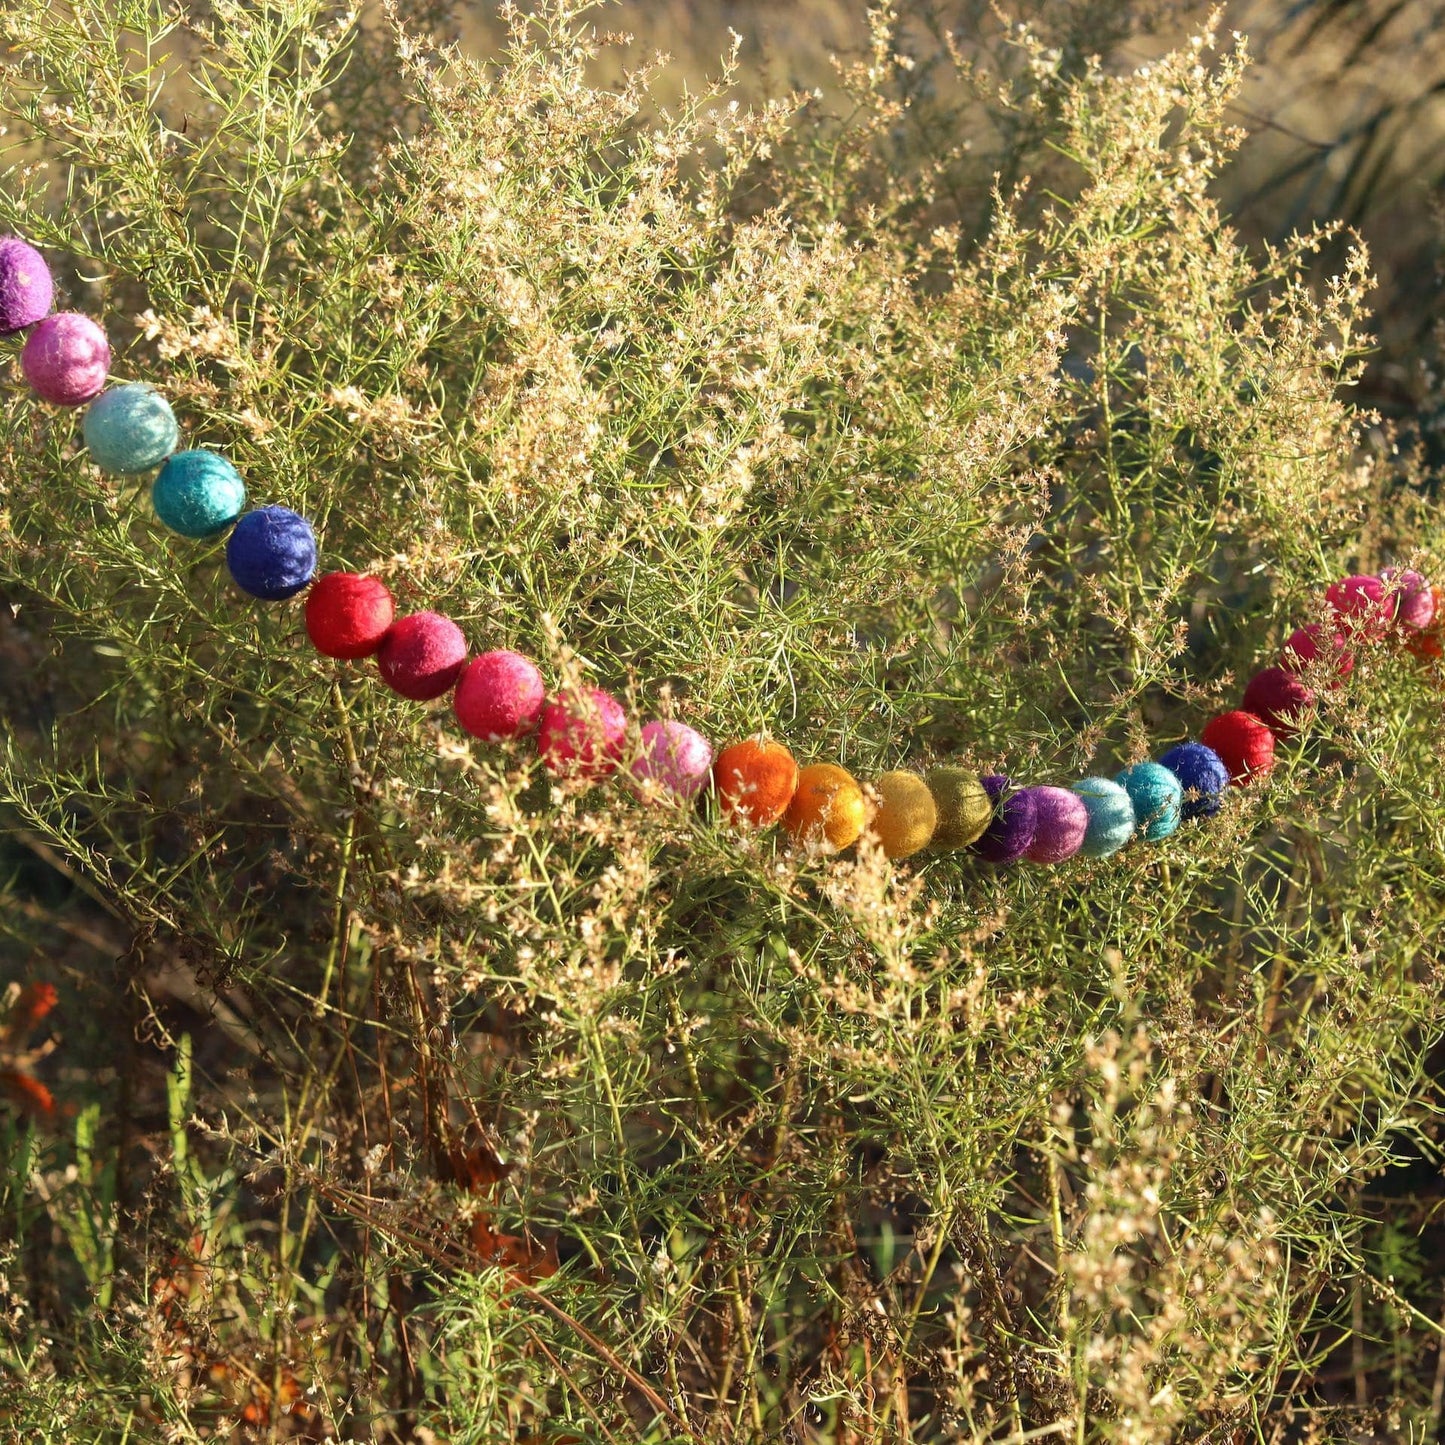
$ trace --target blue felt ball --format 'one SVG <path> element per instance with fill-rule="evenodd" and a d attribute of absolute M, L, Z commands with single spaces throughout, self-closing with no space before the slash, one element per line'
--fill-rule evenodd
<path fill-rule="evenodd" d="M 1083 856 L 1102 857 L 1115 853 L 1131 840 L 1137 825 L 1134 805 L 1127 790 L 1118 783 L 1102 777 L 1087 777 L 1073 784 L 1073 790 L 1081 796 L 1088 813 L 1088 824 L 1080 851 Z"/>
<path fill-rule="evenodd" d="M 1153 762 L 1143 762 L 1124 769 L 1114 780 L 1125 789 L 1133 806 L 1138 827 L 1142 829 L 1144 838 L 1149 841 L 1159 841 L 1169 836 L 1178 828 L 1182 811 L 1183 790 L 1178 778 L 1168 769 Z"/>
<path fill-rule="evenodd" d="M 238 522 L 227 543 L 227 563 L 233 579 L 242 590 L 262 600 L 284 600 L 300 592 L 310 580 L 315 570 L 317 555 L 316 541 L 310 524 L 296 512 L 281 506 L 271 505 L 248 513 Z"/>
<path fill-rule="evenodd" d="M 159 391 L 145 383 L 131 383 L 108 388 L 88 406 L 83 419 L 83 435 L 93 461 L 104 471 L 124 475 L 144 472 L 160 465 L 177 448 L 179 429 L 170 405 Z"/>
<path fill-rule="evenodd" d="M 234 521 L 244 507 L 246 496 L 244 483 L 231 463 L 216 453 L 197 449 L 176 452 L 167 459 L 152 487 L 152 503 L 158 519 L 169 529 L 189 538 L 204 538 L 222 531 Z"/>
<path fill-rule="evenodd" d="M 1185 794 L 1181 815 L 1187 819 L 1217 814 L 1230 781 L 1229 770 L 1220 755 L 1202 743 L 1190 741 L 1174 746 L 1159 759 L 1160 765 L 1171 771 L 1178 779 Z"/>

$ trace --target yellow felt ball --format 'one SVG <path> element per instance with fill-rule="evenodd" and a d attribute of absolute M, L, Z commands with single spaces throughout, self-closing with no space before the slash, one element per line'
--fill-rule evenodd
<path fill-rule="evenodd" d="M 906 771 L 890 771 L 873 780 L 872 785 L 878 799 L 878 805 L 869 827 L 870 834 L 875 837 L 886 855 L 891 858 L 904 858 L 924 848 L 933 838 L 938 819 L 938 809 L 932 793 L 922 776 Z"/>
<path fill-rule="evenodd" d="M 975 842 L 986 831 L 993 814 L 993 803 L 977 775 L 959 767 L 939 767 L 927 773 L 926 784 L 937 808 L 937 821 L 932 840 L 933 847 L 943 850 L 959 850 Z"/>
<path fill-rule="evenodd" d="M 830 852 L 846 848 L 858 839 L 867 821 L 867 805 L 857 781 L 842 767 L 827 763 L 810 765 L 800 770 L 796 791 L 781 821 L 796 843 Z"/>

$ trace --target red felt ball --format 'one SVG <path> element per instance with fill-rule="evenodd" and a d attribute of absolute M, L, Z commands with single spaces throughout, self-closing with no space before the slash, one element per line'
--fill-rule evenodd
<path fill-rule="evenodd" d="M 1322 642 L 1323 630 L 1318 623 L 1310 623 L 1296 630 L 1285 643 L 1282 665 L 1293 672 L 1303 671 L 1305 667 L 1316 662 L 1327 653 L 1333 657 L 1338 678 L 1342 680 L 1350 675 L 1356 664 L 1344 637 L 1332 632 L 1327 642 Z"/>
<path fill-rule="evenodd" d="M 467 645 L 461 629 L 451 620 L 434 612 L 425 611 L 403 617 L 394 623 L 381 643 L 377 655 L 378 668 L 384 682 L 403 697 L 419 702 L 441 697 L 455 683 L 466 661 Z"/>
<path fill-rule="evenodd" d="M 622 753 L 626 738 L 626 715 L 621 703 L 603 689 L 591 689 L 581 694 L 551 701 L 543 711 L 539 729 L 538 748 L 544 762 L 553 774 L 574 776 L 594 780 L 607 776 L 613 771 Z"/>
<path fill-rule="evenodd" d="M 1257 716 L 1242 709 L 1219 714 L 1208 722 L 1200 734 L 1200 741 L 1220 756 L 1229 772 L 1233 784 L 1238 786 L 1268 774 L 1274 765 L 1275 738 L 1269 727 Z"/>
<path fill-rule="evenodd" d="M 326 574 L 315 582 L 307 595 L 304 611 L 307 632 L 316 650 L 329 657 L 351 661 L 375 654 L 391 626 L 395 614 L 392 594 L 379 579 L 365 575 L 339 571 Z"/>
<path fill-rule="evenodd" d="M 1277 737 L 1289 737 L 1297 730 L 1294 721 L 1300 713 L 1314 703 L 1314 693 L 1294 674 L 1281 666 L 1271 666 L 1255 674 L 1246 687 L 1242 705 L 1244 710 L 1253 714 L 1267 724 Z"/>

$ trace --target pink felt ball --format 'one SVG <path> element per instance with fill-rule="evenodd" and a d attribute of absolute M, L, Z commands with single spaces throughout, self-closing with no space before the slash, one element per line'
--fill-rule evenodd
<path fill-rule="evenodd" d="M 490 742 L 521 736 L 532 731 L 540 719 L 545 701 L 545 689 L 541 673 L 532 661 L 512 651 L 492 650 L 479 656 L 470 663 L 458 682 L 453 705 L 459 723 L 472 736 Z"/>
<path fill-rule="evenodd" d="M 383 681 L 401 696 L 417 701 L 427 701 L 441 696 L 454 684 L 465 663 L 468 648 L 462 630 L 451 620 L 434 612 L 424 611 L 403 617 L 394 623 L 382 641 L 377 653 L 378 668 Z"/>
<path fill-rule="evenodd" d="M 1409 631 L 1423 631 L 1431 627 L 1436 619 L 1437 606 L 1434 591 L 1426 579 L 1416 570 L 1390 568 L 1380 573 L 1380 581 L 1385 585 L 1387 598 L 1394 597 L 1394 618 L 1398 626 Z"/>
<path fill-rule="evenodd" d="M 1381 636 L 1394 619 L 1394 600 L 1386 596 L 1386 586 L 1377 576 L 1353 575 L 1338 580 L 1327 588 L 1325 596 L 1346 634 L 1357 633 L 1367 636 Z"/>
<path fill-rule="evenodd" d="M 613 771 L 622 752 L 626 735 L 626 715 L 621 703 L 603 689 L 591 689 L 581 694 L 555 700 L 544 707 L 539 728 L 539 752 L 547 768 L 555 775 L 571 775 L 593 780 L 605 777 Z"/>
<path fill-rule="evenodd" d="M 641 753 L 632 767 L 633 776 L 645 782 L 650 781 L 681 799 L 692 799 L 705 787 L 712 767 L 713 751 L 708 741 L 691 727 L 673 720 L 653 720 L 641 729 Z"/>
<path fill-rule="evenodd" d="M 1342 680 L 1350 675 L 1355 665 L 1353 654 L 1349 651 L 1345 638 L 1338 633 L 1331 633 L 1327 643 L 1322 644 L 1323 630 L 1318 623 L 1310 623 L 1296 630 L 1285 643 L 1282 665 L 1291 671 L 1298 672 L 1317 661 L 1327 652 L 1333 657 L 1338 678 Z"/>
<path fill-rule="evenodd" d="M 21 366 L 27 381 L 41 398 L 56 405 L 75 406 L 90 400 L 103 390 L 110 362 L 110 350 L 104 331 L 90 318 L 78 313 L 66 312 L 49 316 L 38 322 L 29 333 L 21 352 Z"/>
<path fill-rule="evenodd" d="M 1282 667 L 1274 666 L 1257 672 L 1247 685 L 1242 702 L 1242 710 L 1251 713 L 1267 724 L 1277 737 L 1290 737 L 1297 731 L 1295 722 L 1299 715 L 1314 703 L 1314 694 L 1296 675 Z"/>
<path fill-rule="evenodd" d="M 1072 790 L 1049 786 L 1035 786 L 1028 790 L 1035 802 L 1036 818 L 1034 838 L 1024 855 L 1031 863 L 1046 864 L 1061 862 L 1079 852 L 1088 829 L 1089 813 L 1083 798 Z"/>

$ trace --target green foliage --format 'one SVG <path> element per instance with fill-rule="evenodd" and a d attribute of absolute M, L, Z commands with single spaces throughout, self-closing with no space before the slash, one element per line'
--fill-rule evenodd
<path fill-rule="evenodd" d="M 79 1105 L 73 1146 L 16 1144 L 39 1198 L 6 1185 L 8 1428 L 40 1438 L 201 1438 L 797 1440 L 1251 1439 L 1294 1429 L 1348 1439 L 1366 1422 L 1330 1382 L 1349 1343 L 1387 1335 L 1391 1420 L 1422 1439 L 1439 1404 L 1408 1362 L 1439 1331 L 1407 1224 L 1378 1228 L 1369 1186 L 1407 1152 L 1434 1159 L 1445 812 L 1438 761 L 1439 674 L 1372 645 L 1265 788 L 1233 794 L 1220 818 L 1107 861 L 995 875 L 946 854 L 895 869 L 870 846 L 842 860 L 799 856 L 691 810 L 543 778 L 528 750 L 468 745 L 451 722 L 308 650 L 297 605 L 244 605 L 225 583 L 219 547 L 164 536 L 138 488 L 89 465 L 74 422 L 13 387 L 0 400 L 0 586 L 11 604 L 0 791 L 11 836 L 67 869 L 69 897 L 5 914 L 6 956 L 25 957 L 63 920 L 94 954 L 67 966 L 65 1019 L 94 1018 L 63 1082 Z M 259 502 L 284 501 L 316 520 L 327 562 L 379 572 L 408 609 L 437 607 L 481 646 L 513 646 L 726 740 L 761 728 L 861 774 L 946 757 L 1043 781 L 1107 772 L 1198 730 L 1341 570 L 1445 563 L 1432 480 L 1346 402 L 1366 345 L 1362 254 L 1318 292 L 1304 277 L 1320 235 L 1261 256 L 1243 250 L 1210 201 L 1243 60 L 1203 39 L 1129 75 L 1017 34 L 1014 107 L 1059 157 L 1049 194 L 1002 194 L 977 236 L 931 223 L 927 185 L 890 160 L 905 74 L 887 13 L 875 15 L 873 55 L 843 77 L 856 109 L 844 132 L 799 105 L 730 109 L 724 80 L 660 113 L 645 69 L 600 85 L 589 15 L 563 0 L 510 16 L 510 48 L 486 62 L 437 45 L 425 14 L 356 18 L 311 0 L 172 13 L 144 1 L 8 4 L 6 225 L 75 260 L 68 300 L 107 317 L 122 375 L 163 385 L 191 442 L 225 450 Z"/>

